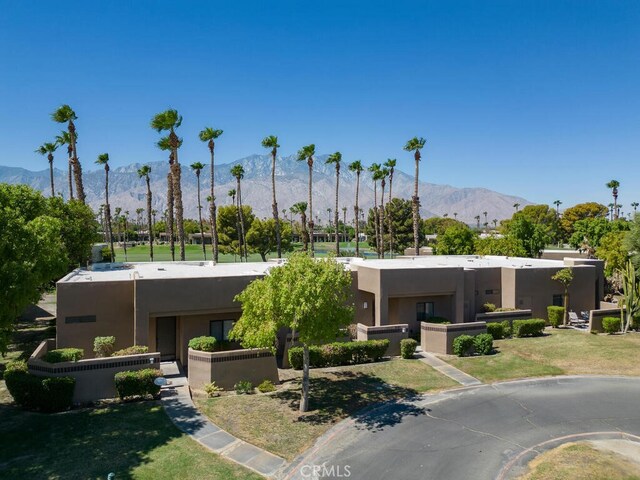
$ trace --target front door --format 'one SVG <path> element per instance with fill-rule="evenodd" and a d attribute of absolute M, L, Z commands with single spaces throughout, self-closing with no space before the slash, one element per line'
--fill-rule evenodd
<path fill-rule="evenodd" d="M 157 350 L 160 352 L 162 361 L 175 360 L 176 356 L 176 317 L 158 317 L 156 320 L 156 342 Z"/>

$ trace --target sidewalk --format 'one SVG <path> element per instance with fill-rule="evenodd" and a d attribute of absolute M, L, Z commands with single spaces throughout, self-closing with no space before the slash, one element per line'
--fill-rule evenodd
<path fill-rule="evenodd" d="M 454 367 L 440 359 L 431 353 L 421 351 L 417 351 L 416 354 L 421 361 L 429 365 L 438 371 L 464 386 L 479 385 L 483 383 L 479 380 Z"/>

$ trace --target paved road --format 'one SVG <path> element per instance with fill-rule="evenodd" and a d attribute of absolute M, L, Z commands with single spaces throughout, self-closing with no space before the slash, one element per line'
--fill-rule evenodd
<path fill-rule="evenodd" d="M 282 477 L 290 479 L 331 478 L 368 479 L 429 479 L 440 480 L 509 478 L 539 452 L 565 442 L 582 438 L 626 438 L 618 432 L 627 432 L 631 440 L 640 440 L 632 435 L 640 435 L 640 378 L 606 377 L 557 377 L 472 387 L 426 397 L 415 402 L 387 406 L 342 423 L 332 429 Z M 577 434 L 586 434 L 581 437 L 569 437 Z"/>

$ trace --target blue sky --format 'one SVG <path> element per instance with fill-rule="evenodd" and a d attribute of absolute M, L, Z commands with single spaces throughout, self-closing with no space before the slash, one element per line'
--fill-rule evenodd
<path fill-rule="evenodd" d="M 482 186 L 547 204 L 560 198 L 566 206 L 591 199 L 609 203 L 606 180 L 620 179 L 620 203 L 640 202 L 640 1 L 446 1 L 194 2 L 143 1 L 127 2 L 24 2 L 0 0 L 0 120 L 1 164 L 43 170 L 47 162 L 32 151 L 59 131 L 48 115 L 60 103 L 70 103 L 78 114 L 79 153 L 85 169 L 92 169 L 97 154 L 108 150 L 113 166 L 165 159 L 153 145 L 158 135 L 147 126 L 153 113 L 172 106 L 185 117 L 180 133 L 185 138 L 181 162 L 208 161 L 207 149 L 197 140 L 197 131 L 209 125 L 226 131 L 217 144 L 217 161 L 222 163 L 262 151 L 260 140 L 267 134 L 278 134 L 283 154 L 291 154 L 304 144 L 315 143 L 320 154 L 341 150 L 346 161 L 360 159 L 367 163 L 396 157 L 402 170 L 412 173 L 412 157 L 400 147 L 414 134 L 428 138 L 421 168 L 422 180 L 459 186 Z"/>

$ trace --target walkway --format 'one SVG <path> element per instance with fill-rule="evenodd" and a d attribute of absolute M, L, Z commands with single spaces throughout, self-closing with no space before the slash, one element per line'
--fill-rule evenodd
<path fill-rule="evenodd" d="M 256 472 L 267 477 L 273 477 L 277 471 L 286 465 L 285 460 L 253 445 L 238 439 L 214 424 L 196 408 L 191 398 L 186 377 L 176 362 L 163 362 L 161 368 L 170 385 L 162 387 L 161 400 L 167 414 L 175 425 L 182 431 L 204 446 L 216 453 Z"/>
<path fill-rule="evenodd" d="M 429 365 L 438 371 L 464 386 L 473 386 L 482 384 L 482 382 L 474 377 L 469 375 L 445 362 L 434 355 L 434 354 L 418 350 L 416 354 L 421 361 Z"/>

